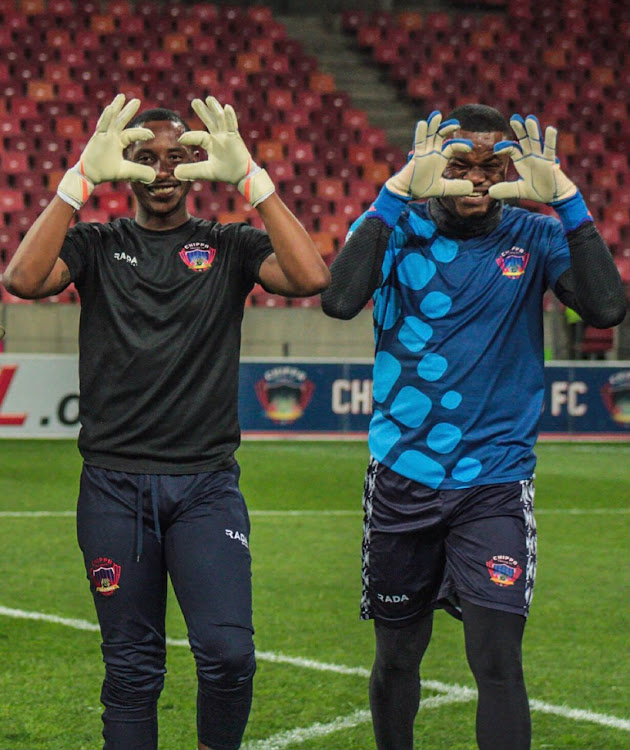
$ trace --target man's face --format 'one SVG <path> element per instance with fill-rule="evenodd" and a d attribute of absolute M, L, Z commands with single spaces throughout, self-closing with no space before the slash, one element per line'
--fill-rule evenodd
<path fill-rule="evenodd" d="M 461 138 L 471 140 L 474 148 L 468 153 L 458 153 L 449 160 L 443 174 L 447 179 L 467 179 L 473 183 L 473 195 L 458 197 L 448 197 L 443 199 L 452 210 L 463 218 L 485 215 L 494 201 L 488 194 L 488 190 L 492 185 L 505 180 L 509 163 L 509 156 L 494 154 L 493 147 L 497 142 L 507 139 L 503 132 L 473 132 L 460 129 L 452 134 L 453 138 Z"/>
<path fill-rule="evenodd" d="M 142 125 L 154 132 L 155 138 L 148 141 L 133 143 L 126 149 L 125 156 L 128 160 L 153 168 L 156 173 L 155 181 L 149 185 L 138 182 L 132 182 L 131 187 L 138 203 L 138 212 L 147 217 L 167 217 L 185 208 L 185 200 L 191 186 L 191 182 L 181 182 L 174 177 L 174 169 L 179 164 L 197 161 L 199 152 L 179 143 L 178 138 L 186 131 L 180 123 L 165 120 L 148 122 Z"/>

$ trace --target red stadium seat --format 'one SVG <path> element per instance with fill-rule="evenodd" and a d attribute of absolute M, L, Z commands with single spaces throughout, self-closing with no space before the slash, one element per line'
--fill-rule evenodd
<path fill-rule="evenodd" d="M 30 167 L 28 157 L 28 153 L 24 151 L 18 151 L 14 152 L 6 151 L 4 153 L 0 153 L 0 162 L 2 166 L 2 171 L 6 174 L 14 175 L 21 174 L 26 174 L 30 172 Z"/>
<path fill-rule="evenodd" d="M 269 175 L 276 184 L 283 181 L 292 179 L 296 176 L 295 165 L 289 161 L 271 161 L 267 163 L 266 168 Z"/>
<path fill-rule="evenodd" d="M 336 249 L 336 238 L 331 233 L 323 231 L 311 232 L 310 235 L 321 256 L 325 258 L 334 254 Z"/>
<path fill-rule="evenodd" d="M 312 72 L 308 78 L 309 88 L 313 91 L 321 93 L 329 93 L 335 91 L 336 88 L 334 76 L 331 74 L 320 72 Z"/>
<path fill-rule="evenodd" d="M 340 240 L 343 240 L 348 230 L 349 222 L 345 216 L 338 216 L 335 210 L 335 213 L 320 216 L 319 225 L 320 230 L 328 233 Z"/>
<path fill-rule="evenodd" d="M 86 204 L 77 214 L 78 221 L 89 223 L 105 223 L 109 221 L 109 213 L 103 209 L 100 209 Z"/>
<path fill-rule="evenodd" d="M 327 200 L 334 200 L 345 196 L 345 188 L 344 181 L 338 177 L 327 177 L 318 179 L 316 183 L 316 195 Z"/>
<path fill-rule="evenodd" d="M 584 335 L 580 344 L 581 353 L 583 358 L 588 359 L 604 359 L 606 353 L 612 349 L 614 340 L 614 336 L 613 329 L 598 329 L 591 326 L 585 326 Z"/>
<path fill-rule="evenodd" d="M 398 26 L 406 31 L 411 32 L 420 31 L 423 27 L 423 18 L 420 12 L 414 11 L 400 11 L 396 17 L 396 22 Z"/>
<path fill-rule="evenodd" d="M 270 131 L 270 135 L 271 139 L 282 143 L 296 142 L 298 140 L 295 127 L 281 123 L 276 123 L 271 126 Z"/>
<path fill-rule="evenodd" d="M 348 196 L 356 200 L 361 202 L 374 200 L 376 197 L 379 190 L 375 187 L 374 180 L 370 179 L 357 179 L 348 179 Z"/>
<path fill-rule="evenodd" d="M 9 188 L 0 189 L 0 213 L 14 213 L 24 211 L 25 207 L 24 196 L 21 191 Z"/>
<path fill-rule="evenodd" d="M 348 147 L 348 160 L 352 163 L 357 164 L 362 166 L 374 163 L 374 156 L 373 147 L 360 144 L 353 144 Z"/>
<path fill-rule="evenodd" d="M 295 163 L 311 162 L 316 161 L 312 144 L 296 142 L 287 144 L 287 158 Z"/>
<path fill-rule="evenodd" d="M 98 208 L 106 212 L 109 216 L 114 217 L 127 216 L 130 211 L 130 204 L 128 194 L 116 191 L 105 192 L 105 191 L 95 193 Z"/>
<path fill-rule="evenodd" d="M 254 148 L 256 157 L 257 160 L 266 162 L 271 161 L 278 162 L 284 160 L 285 156 L 283 146 L 281 142 L 273 140 L 261 140 L 256 143 Z"/>

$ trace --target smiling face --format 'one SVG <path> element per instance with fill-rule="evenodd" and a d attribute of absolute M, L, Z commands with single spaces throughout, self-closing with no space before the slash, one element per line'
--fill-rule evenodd
<path fill-rule="evenodd" d="M 156 180 L 148 185 L 138 182 L 131 182 L 131 188 L 137 200 L 136 221 L 145 228 L 163 230 L 174 228 L 185 222 L 189 217 L 186 205 L 186 197 L 191 187 L 191 183 L 178 181 L 172 173 L 178 164 L 193 162 L 198 160 L 198 152 L 179 143 L 178 138 L 186 131 L 181 123 L 166 120 L 156 120 L 143 123 L 143 127 L 150 129 L 156 137 L 146 142 L 138 142 L 131 145 L 126 149 L 125 156 L 128 160 L 151 167 L 156 171 Z"/>
<path fill-rule="evenodd" d="M 448 161 L 443 176 L 449 179 L 468 179 L 474 184 L 473 194 L 468 196 L 443 198 L 443 201 L 449 209 L 463 218 L 484 216 L 495 201 L 488 195 L 488 189 L 493 185 L 506 179 L 509 162 L 509 156 L 494 154 L 493 146 L 507 137 L 500 131 L 488 132 L 473 132 L 460 129 L 451 135 L 455 138 L 469 139 L 473 144 L 473 149 L 468 153 L 458 153 Z"/>

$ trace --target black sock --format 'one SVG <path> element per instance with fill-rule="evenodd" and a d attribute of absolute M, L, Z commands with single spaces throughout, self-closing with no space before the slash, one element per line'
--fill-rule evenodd
<path fill-rule="evenodd" d="M 461 604 L 464 624 L 467 657 L 478 687 L 477 726 L 477 742 L 480 750 L 529 750 L 531 742 L 531 725 L 529 707 L 522 667 L 522 653 L 521 646 L 525 623 L 524 616 L 478 606 L 462 600 Z"/>
<path fill-rule="evenodd" d="M 370 679 L 369 694 L 375 739 L 378 750 L 413 750 L 413 723 L 418 710 L 420 698 L 420 688 L 419 665 L 430 640 L 432 627 L 432 614 L 413 624 L 400 628 L 387 627 L 381 622 L 375 621 L 376 649 L 375 659 Z"/>

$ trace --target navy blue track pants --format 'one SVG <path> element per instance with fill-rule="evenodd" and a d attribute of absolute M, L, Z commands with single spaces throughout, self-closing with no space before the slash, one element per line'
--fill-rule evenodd
<path fill-rule="evenodd" d="M 102 692 L 105 750 L 157 750 L 157 702 L 164 683 L 166 647 L 165 618 L 168 574 L 185 619 L 198 673 L 198 740 L 214 750 L 235 750 L 239 747 L 251 708 L 253 675 L 255 671 L 251 593 L 251 559 L 249 549 L 249 520 L 245 502 L 238 485 L 239 466 L 224 471 L 187 475 L 139 475 L 107 470 L 85 465 L 82 472 L 77 514 L 77 531 L 101 629 L 105 676 Z"/>

